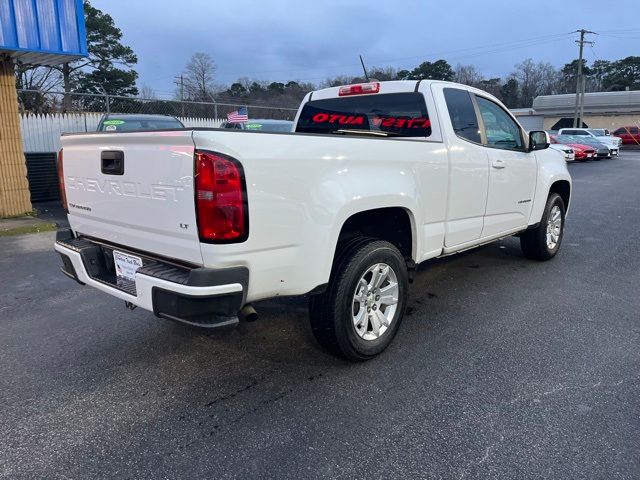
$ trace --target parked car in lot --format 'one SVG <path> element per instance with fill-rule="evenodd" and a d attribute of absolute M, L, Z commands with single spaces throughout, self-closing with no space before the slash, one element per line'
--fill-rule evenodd
<path fill-rule="evenodd" d="M 575 160 L 582 161 L 586 161 L 595 158 L 595 150 L 591 147 L 586 145 L 580 144 L 568 144 L 574 151 L 574 156 Z"/>
<path fill-rule="evenodd" d="M 574 152 L 574 159 L 578 161 L 584 162 L 595 158 L 596 154 L 595 148 L 589 145 L 578 143 L 574 143 L 573 139 L 569 138 L 563 138 L 563 141 L 558 140 L 557 135 L 550 135 L 550 141 L 552 145 L 563 145 L 571 148 Z"/>
<path fill-rule="evenodd" d="M 547 132 L 526 132 L 501 102 L 486 92 L 460 84 L 427 80 L 376 82 L 327 88 L 306 94 L 297 112 L 294 133 L 255 133 L 229 129 L 188 129 L 163 132 L 64 135 L 59 160 L 59 179 L 71 229 L 59 232 L 55 244 L 67 276 L 124 300 L 128 308 L 143 307 L 159 317 L 207 328 L 237 323 L 239 318 L 256 318 L 253 301 L 287 295 L 308 295 L 312 330 L 319 342 L 331 351 L 352 360 L 367 360 L 386 349 L 400 326 L 407 303 L 407 292 L 417 264 L 433 258 L 453 254 L 517 233 L 525 257 L 549 261 L 560 249 L 572 188 L 566 162 L 549 147 Z"/>
<path fill-rule="evenodd" d="M 623 145 L 640 145 L 640 128 L 637 126 L 627 126 L 616 129 L 613 133 L 613 135 L 620 138 Z"/>
<path fill-rule="evenodd" d="M 597 135 L 595 132 L 605 133 L 602 129 L 576 128 L 563 128 L 558 131 L 558 135 L 569 135 L 582 137 L 587 138 L 591 138 L 595 140 L 605 144 L 610 145 L 616 148 L 619 148 L 621 144 L 621 139 L 617 137 L 604 134 L 605 135 Z"/>
<path fill-rule="evenodd" d="M 619 156 L 618 155 L 619 149 L 611 144 L 606 144 L 592 137 L 568 135 L 559 135 L 555 137 L 561 142 L 573 142 L 588 145 L 594 148 L 596 153 L 593 159 L 600 160 Z"/>
<path fill-rule="evenodd" d="M 285 120 L 263 119 L 252 119 L 248 121 L 236 123 L 228 122 L 224 122 L 221 126 L 221 128 L 246 130 L 253 131 L 278 132 L 292 132 L 294 127 L 294 122 Z"/>
<path fill-rule="evenodd" d="M 587 130 L 591 131 L 590 132 L 597 136 L 612 136 L 609 130 L 607 129 L 594 129 L 592 128 Z"/>
<path fill-rule="evenodd" d="M 573 148 L 568 145 L 561 144 L 553 141 L 551 141 L 549 148 L 557 151 L 562 154 L 563 158 L 567 161 L 575 161 L 575 153 Z"/>
<path fill-rule="evenodd" d="M 147 130 L 164 130 L 169 129 L 184 128 L 184 125 L 177 118 L 167 115 L 133 114 L 106 114 L 101 119 L 97 128 L 97 132 L 121 132 Z"/>

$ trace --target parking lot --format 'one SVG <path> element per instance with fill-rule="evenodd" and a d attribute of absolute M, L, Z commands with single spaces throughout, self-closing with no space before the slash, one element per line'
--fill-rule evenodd
<path fill-rule="evenodd" d="M 407 315 L 395 341 L 382 356 L 363 364 L 347 363 L 326 354 L 312 338 L 303 297 L 256 304 L 261 320 L 230 330 L 207 333 L 162 320 L 140 309 L 130 313 L 121 302 L 94 289 L 77 285 L 59 272 L 60 258 L 52 251 L 53 233 L 0 238 L 0 362 L 3 374 L 0 380 L 0 478 L 318 478 L 639 478 L 640 469 L 640 151 L 623 152 L 620 159 L 571 164 L 574 194 L 562 250 L 552 262 L 538 263 L 524 259 L 515 237 L 422 266 L 412 287 Z"/>

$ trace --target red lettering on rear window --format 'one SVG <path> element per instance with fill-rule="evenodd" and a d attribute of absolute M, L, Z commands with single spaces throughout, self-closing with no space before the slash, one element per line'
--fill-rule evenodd
<path fill-rule="evenodd" d="M 389 117 L 376 116 L 370 119 L 372 125 L 376 127 L 397 128 L 426 128 L 430 127 L 430 120 L 425 118 Z M 345 125 L 365 125 L 365 116 L 359 116 L 334 114 L 318 113 L 311 118 L 314 123 L 325 123 Z"/>
<path fill-rule="evenodd" d="M 415 92 L 398 93 L 321 99 L 313 100 L 304 105 L 297 122 L 296 131 L 307 133 L 347 133 L 348 130 L 386 133 L 390 136 L 421 137 L 429 137 L 431 133 L 431 125 L 425 103 L 422 94 Z"/>
<path fill-rule="evenodd" d="M 337 114 L 333 114 L 317 113 L 312 117 L 312 121 L 316 123 L 325 123 L 347 125 L 363 125 L 365 120 L 364 116 L 343 115 Z"/>

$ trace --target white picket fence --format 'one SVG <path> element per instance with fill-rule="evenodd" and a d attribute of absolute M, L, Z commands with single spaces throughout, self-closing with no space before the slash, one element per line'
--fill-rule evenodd
<path fill-rule="evenodd" d="M 42 152 L 57 152 L 60 148 L 60 137 L 62 133 L 72 133 L 96 131 L 99 122 L 103 115 L 102 113 L 29 114 L 25 113 L 20 116 L 21 129 L 25 153 Z M 225 119 L 177 117 L 187 127 L 205 127 L 212 128 L 219 127 Z"/>

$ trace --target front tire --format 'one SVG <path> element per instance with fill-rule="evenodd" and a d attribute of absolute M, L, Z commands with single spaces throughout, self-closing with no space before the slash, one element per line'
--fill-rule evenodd
<path fill-rule="evenodd" d="M 544 261 L 553 258 L 559 250 L 563 239 L 566 208 L 562 199 L 558 194 L 553 193 L 549 195 L 540 224 L 534 229 L 526 230 L 520 237 L 521 248 L 524 254 L 527 258 Z"/>
<path fill-rule="evenodd" d="M 389 242 L 376 240 L 360 239 L 349 244 L 338 255 L 326 292 L 310 297 L 309 312 L 313 334 L 320 344 L 331 352 L 353 361 L 361 361 L 370 359 L 382 352 L 394 338 L 404 315 L 408 285 L 408 275 L 406 261 L 396 247 Z"/>

